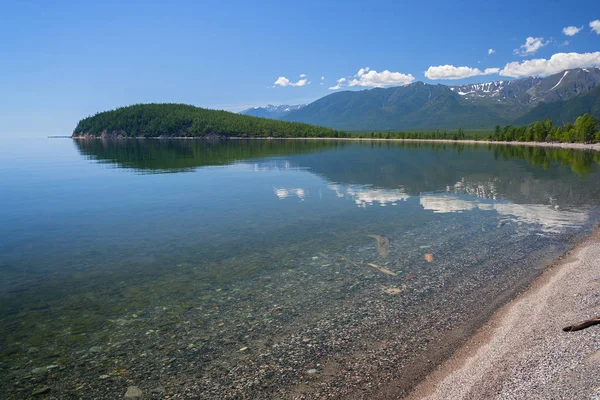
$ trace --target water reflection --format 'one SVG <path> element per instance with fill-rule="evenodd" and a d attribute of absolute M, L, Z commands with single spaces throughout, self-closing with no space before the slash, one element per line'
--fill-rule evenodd
<path fill-rule="evenodd" d="M 541 230 L 548 233 L 558 233 L 568 228 L 573 228 L 587 224 L 590 217 L 585 210 L 560 210 L 558 206 L 538 204 L 513 204 L 504 202 L 492 203 L 479 198 L 472 198 L 444 193 L 421 194 L 420 203 L 424 209 L 438 213 L 453 213 L 477 210 L 494 211 L 501 217 L 502 221 L 508 222 L 532 224 L 539 225 Z"/>
<path fill-rule="evenodd" d="M 307 154 L 322 151 L 339 149 L 350 147 L 375 150 L 379 149 L 420 150 L 414 153 L 428 156 L 419 160 L 418 164 L 426 167 L 432 156 L 444 156 L 448 153 L 459 155 L 464 152 L 491 152 L 496 160 L 522 159 L 533 166 L 548 169 L 554 164 L 569 166 L 577 175 L 586 175 L 596 170 L 600 161 L 600 153 L 570 149 L 538 147 L 452 143 L 386 142 L 368 142 L 356 143 L 345 141 L 285 140 L 231 140 L 227 141 L 177 140 L 76 140 L 75 144 L 81 154 L 87 158 L 103 163 L 110 163 L 122 168 L 131 168 L 141 173 L 186 172 L 198 167 L 227 164 L 259 158 Z M 416 167 L 413 160 L 410 156 L 407 160 L 395 160 L 398 166 Z M 354 161 L 361 160 L 359 155 Z M 439 170 L 443 174 L 449 172 Z"/>
<path fill-rule="evenodd" d="M 333 184 L 328 186 L 329 189 L 335 192 L 337 198 L 341 198 L 348 197 L 352 199 L 358 207 L 366 208 L 368 206 L 372 206 L 377 203 L 379 206 L 384 207 L 388 205 L 396 206 L 401 201 L 406 201 L 410 196 L 406 194 L 402 188 L 398 189 L 394 189 L 372 188 L 348 185 L 337 185 Z"/>
<path fill-rule="evenodd" d="M 318 152 L 323 150 L 339 148 L 345 146 L 345 142 L 296 140 L 230 140 L 226 141 L 214 140 L 209 141 L 201 140 L 75 140 L 74 142 L 81 154 L 88 159 L 103 163 L 114 165 L 120 168 L 127 168 L 143 174 L 148 173 L 168 173 L 189 172 L 199 167 L 228 165 L 238 162 L 261 158 L 295 155 Z M 284 161 L 274 160 L 268 164 L 255 165 L 256 168 L 271 169 L 286 169 L 291 166 Z"/>
<path fill-rule="evenodd" d="M 300 188 L 274 188 L 275 195 L 280 199 L 285 199 L 291 196 L 296 196 L 299 200 L 304 200 L 305 194 L 305 193 L 304 189 Z"/>

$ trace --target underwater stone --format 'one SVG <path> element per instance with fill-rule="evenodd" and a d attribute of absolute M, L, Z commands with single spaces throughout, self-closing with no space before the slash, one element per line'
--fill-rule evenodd
<path fill-rule="evenodd" d="M 34 368 L 32 371 L 33 374 L 39 375 L 46 374 L 47 372 L 47 368 L 45 367 L 37 367 L 39 368 Z"/>
<path fill-rule="evenodd" d="M 48 387 L 44 387 L 39 389 L 38 389 L 33 392 L 32 391 L 32 396 L 35 396 L 45 394 L 49 392 L 50 390 L 50 388 Z"/>
<path fill-rule="evenodd" d="M 138 398 L 142 397 L 143 394 L 141 390 L 136 386 L 129 386 L 125 394 L 125 398 Z"/>

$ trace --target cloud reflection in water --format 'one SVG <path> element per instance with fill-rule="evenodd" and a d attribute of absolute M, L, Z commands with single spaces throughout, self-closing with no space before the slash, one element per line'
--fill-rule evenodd
<path fill-rule="evenodd" d="M 482 210 L 493 210 L 503 217 L 503 221 L 513 222 L 517 222 L 541 225 L 543 231 L 549 233 L 557 233 L 569 228 L 580 226 L 586 224 L 589 217 L 585 211 L 571 210 L 561 210 L 552 205 L 532 204 L 494 203 L 485 202 L 479 199 L 470 199 L 451 194 L 422 194 L 420 198 L 420 204 L 425 210 L 429 210 L 435 213 L 448 213 L 468 211 L 477 209 Z"/>
<path fill-rule="evenodd" d="M 396 189 L 375 189 L 356 186 L 328 185 L 329 189 L 335 191 L 337 197 L 342 198 L 347 196 L 353 199 L 357 206 L 364 208 L 368 205 L 371 206 L 377 203 L 383 207 L 389 204 L 395 206 L 400 201 L 405 201 L 410 197 L 402 188 Z"/>

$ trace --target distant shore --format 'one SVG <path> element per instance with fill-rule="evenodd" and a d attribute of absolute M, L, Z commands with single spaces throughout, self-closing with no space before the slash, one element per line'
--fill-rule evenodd
<path fill-rule="evenodd" d="M 537 279 L 528 290 L 498 310 L 490 320 L 481 328 L 449 359 L 417 386 L 407 398 L 412 400 L 419 399 L 533 398 L 537 399 L 556 398 L 596 398 L 600 392 L 600 352 L 597 345 L 600 338 L 600 327 L 595 326 L 576 332 L 563 332 L 562 328 L 600 315 L 600 267 L 600 227 L 592 235 L 576 246 Z"/>
<path fill-rule="evenodd" d="M 138 140 L 142 139 L 159 140 L 214 140 L 218 139 L 241 140 L 318 140 L 335 141 L 396 142 L 412 142 L 435 143 L 454 143 L 484 145 L 504 145 L 517 146 L 546 147 L 587 150 L 600 151 L 600 143 L 589 144 L 577 143 L 547 142 L 520 142 L 514 141 L 506 142 L 502 141 L 474 140 L 470 139 L 466 140 L 436 139 L 403 139 L 369 138 L 353 138 L 315 137 L 223 137 L 216 136 L 206 137 L 118 137 L 114 138 L 83 136 L 71 136 L 72 139 L 81 140 L 94 140 L 98 139 L 111 140 L 133 139 Z"/>

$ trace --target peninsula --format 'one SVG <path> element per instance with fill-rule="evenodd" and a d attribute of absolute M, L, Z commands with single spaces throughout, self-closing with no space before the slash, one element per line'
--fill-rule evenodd
<path fill-rule="evenodd" d="M 183 104 L 159 104 L 154 103 L 133 105 L 95 114 L 80 121 L 74 131 L 72 137 L 86 138 L 126 138 L 177 137 L 181 138 L 204 137 L 338 137 L 338 131 L 331 129 L 302 123 L 281 121 L 242 115 L 220 110 L 211 110 Z"/>

